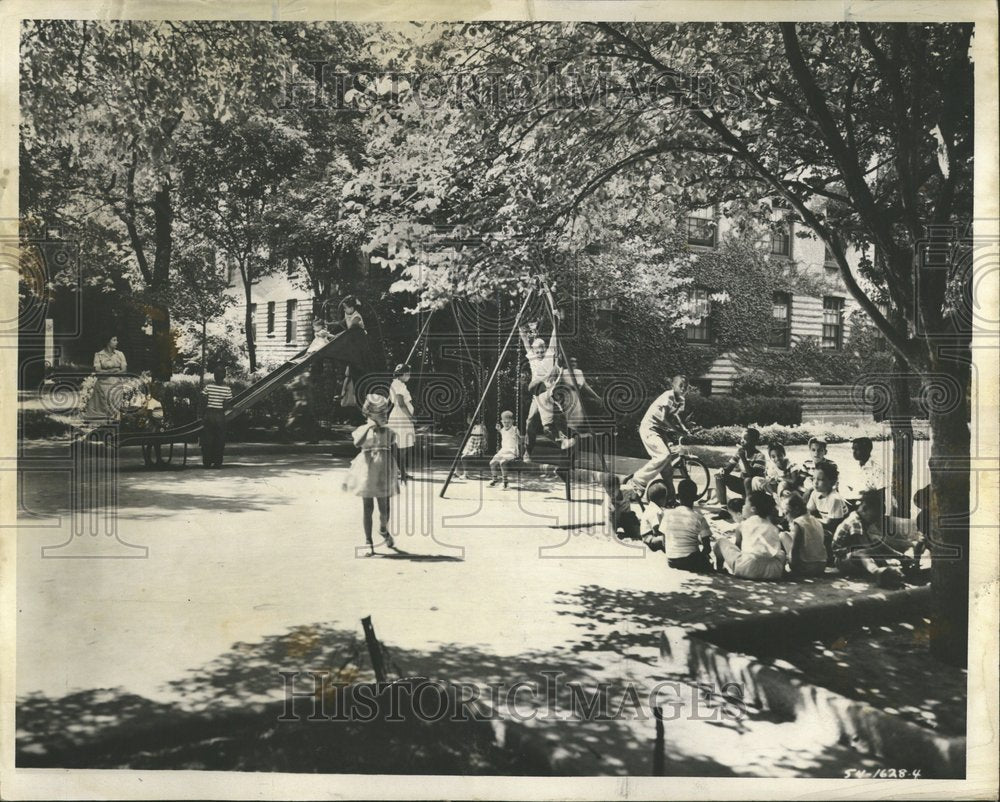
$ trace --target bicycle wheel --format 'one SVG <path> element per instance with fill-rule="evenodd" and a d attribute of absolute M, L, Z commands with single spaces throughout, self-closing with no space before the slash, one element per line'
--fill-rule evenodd
<path fill-rule="evenodd" d="M 680 481 L 686 478 L 691 479 L 695 484 L 697 488 L 696 500 L 703 498 L 710 488 L 711 480 L 709 470 L 699 458 L 690 456 L 684 456 L 675 463 L 673 473 L 673 484 L 675 491 Z"/>

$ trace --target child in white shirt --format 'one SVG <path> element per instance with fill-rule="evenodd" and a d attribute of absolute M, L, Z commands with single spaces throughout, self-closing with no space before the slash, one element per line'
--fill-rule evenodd
<path fill-rule="evenodd" d="M 502 413 L 500 422 L 496 427 L 500 435 L 500 444 L 498 450 L 490 462 L 491 478 L 490 486 L 496 486 L 502 480 L 504 490 L 508 489 L 508 481 L 506 468 L 509 463 L 519 458 L 521 451 L 521 435 L 514 423 L 514 413 L 508 410 Z"/>
<path fill-rule="evenodd" d="M 833 565 L 833 555 L 831 547 L 832 537 L 838 526 L 849 513 L 846 502 L 835 489 L 839 476 L 839 471 L 835 463 L 826 461 L 817 463 L 814 469 L 814 488 L 808 499 L 807 511 L 819 519 L 824 529 L 828 555 L 828 564 Z"/>
<path fill-rule="evenodd" d="M 714 549 L 717 562 L 736 577 L 754 580 L 777 580 L 782 578 L 787 557 L 777 527 L 770 521 L 775 505 L 773 497 L 764 491 L 751 491 L 747 501 L 747 516 L 739 525 L 735 538 L 721 538 L 716 541 Z"/>
<path fill-rule="evenodd" d="M 793 492 L 783 498 L 784 510 L 789 523 L 789 532 L 781 537 L 789 557 L 789 565 L 792 573 L 798 576 L 819 576 L 825 572 L 828 558 L 823 527 L 819 520 L 808 512 L 803 497 L 797 493 Z"/>

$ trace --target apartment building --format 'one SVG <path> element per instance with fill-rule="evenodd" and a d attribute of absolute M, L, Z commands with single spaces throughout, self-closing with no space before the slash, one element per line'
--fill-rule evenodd
<path fill-rule="evenodd" d="M 832 256 L 823 242 L 790 216 L 784 215 L 779 228 L 757 243 L 778 265 L 786 265 L 789 275 L 788 290 L 774 293 L 770 308 L 771 323 L 768 347 L 777 350 L 787 350 L 796 339 L 815 337 L 823 349 L 842 350 L 849 333 L 852 315 L 859 306 L 847 290 Z M 718 214 L 714 208 L 693 211 L 686 219 L 688 246 L 695 252 L 713 251 L 733 228 L 734 221 Z M 714 339 L 710 318 L 713 290 L 718 289 L 699 282 L 696 275 L 689 298 L 703 315 L 702 320 L 686 327 L 685 340 L 693 345 L 713 343 Z M 703 394 L 729 394 L 738 371 L 730 352 L 717 357 L 705 372 L 692 380 Z M 861 254 L 856 251 L 848 251 L 848 260 L 855 266 Z M 817 385 L 817 382 L 802 381 L 801 386 Z"/>

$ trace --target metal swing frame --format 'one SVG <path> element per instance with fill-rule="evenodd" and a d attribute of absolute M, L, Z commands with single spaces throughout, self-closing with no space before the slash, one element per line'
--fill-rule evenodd
<path fill-rule="evenodd" d="M 503 346 L 499 349 L 496 362 L 487 380 L 479 389 L 479 400 L 458 446 L 439 496 L 444 498 L 461 460 L 461 455 L 484 408 L 488 394 L 495 383 L 515 335 L 533 298 L 541 294 L 546 300 L 546 309 L 554 331 L 558 331 L 558 320 L 554 298 L 549 288 L 530 288 L 526 293 Z M 579 385 L 562 341 L 557 338 L 557 347 L 560 359 L 569 375 L 569 383 L 580 397 L 582 390 Z M 565 494 L 567 500 L 572 500 L 572 476 L 574 468 L 574 447 L 567 450 L 567 464 L 565 468 Z M 405 361 L 409 362 L 427 331 L 434 312 L 432 309 L 425 321 Z M 460 340 L 470 358 L 469 347 L 456 312 L 452 307 Z M 603 471 L 608 472 L 603 451 L 599 455 Z"/>

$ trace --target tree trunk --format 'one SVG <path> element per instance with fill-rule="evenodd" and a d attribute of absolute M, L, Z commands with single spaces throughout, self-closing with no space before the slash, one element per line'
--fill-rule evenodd
<path fill-rule="evenodd" d="M 173 363 L 176 353 L 174 338 L 170 326 L 169 310 L 163 305 L 159 303 L 147 305 L 147 312 L 152 326 L 152 338 L 150 358 L 150 374 L 155 380 L 165 381 L 169 380 L 173 371 Z"/>
<path fill-rule="evenodd" d="M 969 373 L 967 366 L 939 364 L 935 366 L 940 372 L 936 375 L 956 380 L 962 396 L 953 405 L 935 404 L 930 414 L 931 444 L 930 470 L 931 478 L 931 502 L 932 600 L 931 655 L 945 662 L 962 667 L 967 666 L 969 569 L 970 455 L 969 403 L 968 399 Z M 934 382 L 934 373 L 928 381 Z"/>
<path fill-rule="evenodd" d="M 257 369 L 255 336 L 253 330 L 252 299 L 252 282 L 245 278 L 243 282 L 245 297 L 245 333 L 249 363 L 249 370 L 252 375 Z"/>
<path fill-rule="evenodd" d="M 201 357 L 200 364 L 199 387 L 204 386 L 204 378 L 206 370 L 206 358 L 207 336 L 207 320 L 203 320 L 202 324 L 201 341 Z"/>
<path fill-rule="evenodd" d="M 245 332 L 247 345 L 249 364 L 249 372 L 254 373 L 257 368 L 256 354 L 255 351 L 256 347 L 253 329 L 253 318 L 251 310 L 251 305 L 248 299 L 245 307 Z M 249 299 L 249 288 L 248 290 L 248 297 Z"/>
<path fill-rule="evenodd" d="M 156 311 L 151 317 L 153 329 L 153 347 L 151 371 L 153 377 L 162 380 L 169 380 L 173 370 L 173 363 L 176 353 L 174 338 L 170 328 L 170 314 L 164 299 L 169 298 L 170 282 L 170 266 L 172 254 L 172 211 L 170 185 L 165 183 L 153 196 L 154 228 L 154 248 L 153 279 L 151 288 Z"/>
<path fill-rule="evenodd" d="M 896 364 L 897 375 L 892 379 L 891 405 L 889 421 L 893 447 L 890 486 L 893 514 L 899 517 L 909 518 L 911 513 L 913 450 L 913 423 L 909 390 L 909 381 L 905 364 L 897 355 Z"/>

